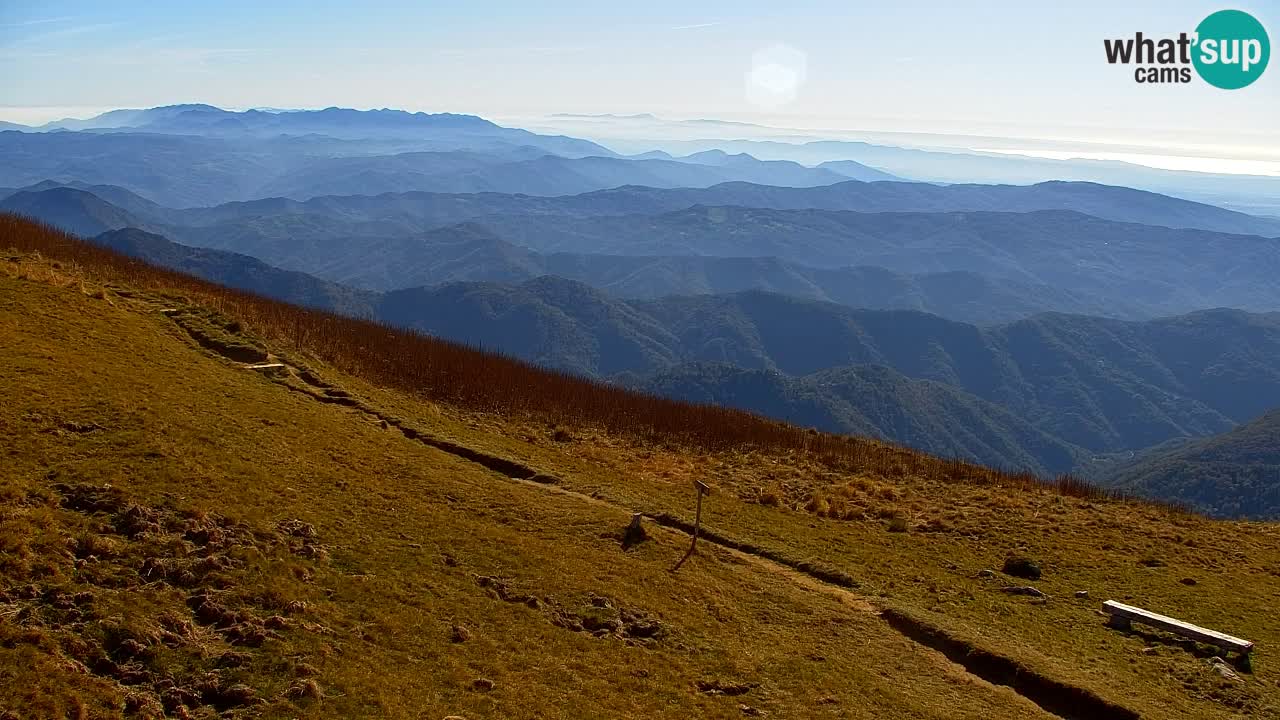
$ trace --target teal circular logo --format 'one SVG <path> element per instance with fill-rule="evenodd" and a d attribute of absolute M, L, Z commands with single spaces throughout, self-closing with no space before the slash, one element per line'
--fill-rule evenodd
<path fill-rule="evenodd" d="M 1248 86 L 1260 77 L 1268 64 L 1270 52 L 1269 38 L 1263 25 L 1250 14 L 1237 10 L 1222 10 L 1209 15 L 1196 28 L 1198 38 L 1192 60 L 1198 74 L 1208 83 L 1221 89 L 1238 89 Z"/>

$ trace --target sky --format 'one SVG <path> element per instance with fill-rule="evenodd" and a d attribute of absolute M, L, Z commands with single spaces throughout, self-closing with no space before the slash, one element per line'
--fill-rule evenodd
<path fill-rule="evenodd" d="M 976 134 L 1197 148 L 1238 160 L 1280 160 L 1280 67 L 1271 68 L 1251 87 L 1228 92 L 1203 84 L 1139 85 L 1128 68 L 1105 63 L 1103 38 L 1178 35 L 1225 5 L 1187 0 L 972 3 L 933 2 L 775 1 L 598 3 L 542 2 L 270 2 L 164 3 L 121 1 L 0 0 L 0 119 L 29 123 L 117 108 L 201 101 L 227 108 L 389 107 L 510 117 L 557 113 L 650 113 L 679 118 L 709 117 L 764 122 L 785 127 Z M 1253 13 L 1275 38 L 1280 34 L 1280 0 L 1250 0 L 1230 6 Z"/>

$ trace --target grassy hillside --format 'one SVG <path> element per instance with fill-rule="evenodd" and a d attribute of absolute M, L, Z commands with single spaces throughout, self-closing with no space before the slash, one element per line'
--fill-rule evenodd
<path fill-rule="evenodd" d="M 11 220 L 0 228 L 8 252 L 0 270 L 0 423 L 7 438 L 0 493 L 0 710 L 27 717 L 171 715 L 257 717 L 539 717 L 1174 718 L 1265 717 L 1280 711 L 1280 656 L 1270 610 L 1280 590 L 1280 537 L 1273 525 L 1213 521 L 1149 504 L 1106 497 L 1074 483 L 1056 487 L 879 445 L 786 428 L 739 413 L 652 401 L 382 329 L 374 347 L 374 326 L 290 309 L 149 268 Z M 1251 664 L 1231 680 L 1206 661 L 1210 651 L 1143 630 L 1128 635 L 1106 628 L 1095 610 L 1106 597 L 1128 601 L 1257 641 Z M 1039 561 L 1046 600 L 1003 591 L 1029 583 L 998 572 L 1013 554 Z M 710 483 L 698 553 L 676 573 L 669 570 L 688 548 L 694 478 Z M 649 540 L 624 550 L 621 533 L 633 512 L 644 512 Z M 255 369 L 248 362 L 265 356 L 282 367 Z"/>
<path fill-rule="evenodd" d="M 1133 461 L 1100 476 L 1109 484 L 1143 494 L 1168 498 L 1216 515 L 1280 519 L 1280 410 L 1271 412 L 1220 435 L 1178 443 L 1143 454 Z"/>

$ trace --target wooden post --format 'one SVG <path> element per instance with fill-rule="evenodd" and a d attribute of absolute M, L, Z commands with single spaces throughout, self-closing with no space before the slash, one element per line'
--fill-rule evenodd
<path fill-rule="evenodd" d="M 692 536 L 692 542 L 690 548 L 686 553 L 670 571 L 674 573 L 694 554 L 699 536 L 700 530 L 700 520 L 703 495 L 710 493 L 710 488 L 705 484 L 700 481 L 695 480 L 694 483 L 697 490 L 697 495 L 695 521 Z"/>

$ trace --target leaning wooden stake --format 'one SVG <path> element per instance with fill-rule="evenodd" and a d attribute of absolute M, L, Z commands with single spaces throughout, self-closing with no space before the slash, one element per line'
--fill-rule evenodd
<path fill-rule="evenodd" d="M 707 485 L 695 479 L 694 483 L 697 490 L 697 500 L 694 529 L 693 529 L 691 546 L 687 552 L 671 570 L 674 574 L 695 552 L 700 530 L 700 520 L 703 495 L 709 493 L 710 489 Z"/>

